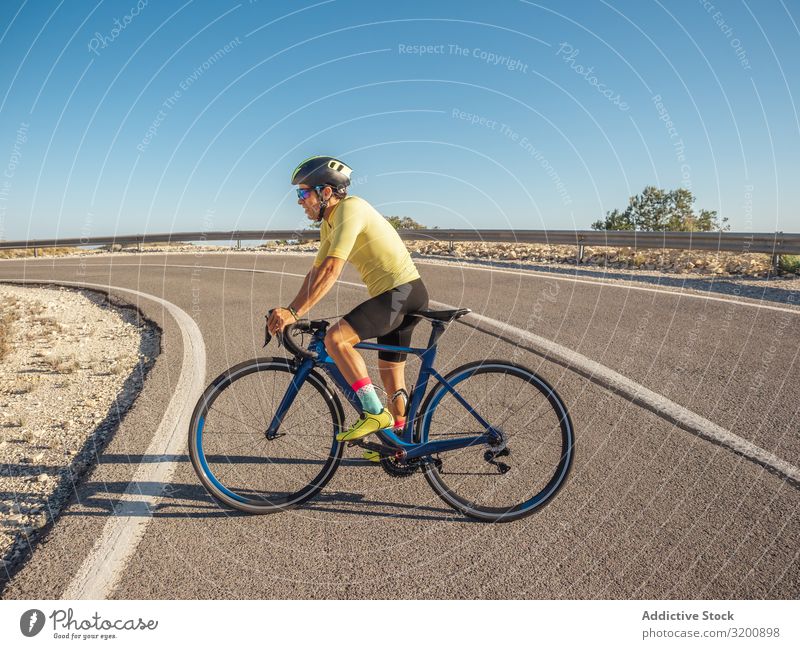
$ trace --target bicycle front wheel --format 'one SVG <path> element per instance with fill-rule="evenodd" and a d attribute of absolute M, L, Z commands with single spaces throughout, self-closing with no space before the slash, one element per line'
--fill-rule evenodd
<path fill-rule="evenodd" d="M 293 367 L 287 359 L 267 358 L 247 361 L 229 369 L 212 382 L 198 402 L 192 418 L 189 434 L 190 457 L 196 472 L 209 493 L 225 505 L 250 513 L 271 513 L 297 506 L 317 494 L 331 478 L 341 459 L 343 446 L 334 439 L 344 419 L 340 401 L 330 390 L 322 377 L 313 370 L 306 378 L 284 416 L 274 439 L 268 439 L 266 433 L 281 402 L 295 378 Z"/>
<path fill-rule="evenodd" d="M 574 433 L 567 409 L 558 395 L 546 381 L 525 367 L 503 361 L 483 361 L 461 366 L 444 377 L 455 390 L 493 429 L 502 431 L 503 445 L 492 448 L 482 443 L 440 454 L 435 462 L 425 463 L 425 475 L 432 488 L 449 505 L 468 516 L 488 522 L 507 522 L 529 515 L 549 502 L 564 484 L 574 457 Z M 467 437 L 481 435 L 487 431 L 475 416 L 440 382 L 432 391 L 421 408 L 420 425 L 422 438 L 431 441 L 448 437 Z"/>

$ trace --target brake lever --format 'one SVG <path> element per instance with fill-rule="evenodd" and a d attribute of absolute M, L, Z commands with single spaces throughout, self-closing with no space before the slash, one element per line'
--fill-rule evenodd
<path fill-rule="evenodd" d="M 274 309 L 271 309 L 265 317 L 266 321 L 265 328 L 265 340 L 262 348 L 267 346 L 272 339 L 272 335 L 270 334 L 268 324 L 269 318 L 272 313 Z M 276 334 L 277 343 L 279 348 L 283 346 L 283 342 L 281 333 Z"/>
<path fill-rule="evenodd" d="M 265 326 L 265 339 L 262 348 L 267 346 L 271 340 L 272 336 L 269 331 L 268 324 L 269 315 L 266 315 L 265 318 L 267 322 Z"/>

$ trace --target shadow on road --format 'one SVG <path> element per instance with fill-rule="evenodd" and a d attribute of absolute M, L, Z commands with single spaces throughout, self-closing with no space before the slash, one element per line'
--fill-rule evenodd
<path fill-rule="evenodd" d="M 200 484 L 166 483 L 134 483 L 137 491 L 144 497 L 156 497 L 161 499 L 153 508 L 148 502 L 129 496 L 124 500 L 120 497 L 128 490 L 129 482 L 89 482 L 84 485 L 79 501 L 61 515 L 65 517 L 148 516 L 155 518 L 186 518 L 195 519 L 218 518 L 249 518 L 254 516 L 224 506 L 216 502 Z M 384 518 L 420 520 L 474 522 L 446 507 L 434 507 L 382 500 L 371 499 L 360 493 L 341 491 L 324 491 L 294 510 Z"/>

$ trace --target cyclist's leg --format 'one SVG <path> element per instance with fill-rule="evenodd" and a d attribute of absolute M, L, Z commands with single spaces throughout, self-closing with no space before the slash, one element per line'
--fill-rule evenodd
<path fill-rule="evenodd" d="M 381 406 L 366 370 L 366 365 L 354 346 L 358 341 L 377 337 L 379 341 L 390 332 L 409 325 L 407 313 L 418 308 L 425 308 L 421 305 L 427 302 L 427 293 L 420 279 L 410 283 L 399 286 L 372 298 L 356 307 L 331 329 L 326 337 L 326 347 L 345 378 L 351 384 L 361 400 L 365 415 L 352 428 L 338 436 L 339 441 L 351 441 L 393 425 L 394 419 L 391 412 Z M 410 342 L 410 329 L 407 336 Z"/>
<path fill-rule="evenodd" d="M 325 345 L 326 349 L 340 371 L 349 384 L 353 384 L 364 377 L 368 376 L 366 365 L 362 355 L 353 347 L 362 339 L 346 319 L 342 319 L 328 329 L 325 339 Z"/>
<path fill-rule="evenodd" d="M 379 352 L 379 371 L 389 400 L 388 407 L 395 418 L 395 428 L 400 427 L 405 423 L 408 395 L 405 380 L 405 367 L 406 353 L 385 350 Z M 408 285 L 411 289 L 402 308 L 404 315 L 402 320 L 397 327 L 385 334 L 378 337 L 378 343 L 401 347 L 410 347 L 412 339 L 413 331 L 421 319 L 407 314 L 428 307 L 428 295 L 425 287 L 421 280 L 416 280 Z"/>
<path fill-rule="evenodd" d="M 383 335 L 399 326 L 403 320 L 404 312 L 396 307 L 402 300 L 397 299 L 397 290 L 392 289 L 360 304 L 329 329 L 325 339 L 326 348 L 346 380 L 352 384 L 368 376 L 366 365 L 361 355 L 354 347 L 360 341 L 378 337 Z"/>
<path fill-rule="evenodd" d="M 391 413 L 384 408 L 375 390 L 367 371 L 366 365 L 360 353 L 354 347 L 364 336 L 353 327 L 346 316 L 329 330 L 325 338 L 326 349 L 345 378 L 356 393 L 362 405 L 362 417 L 350 428 L 337 435 L 337 441 L 354 441 L 392 425 L 393 419 Z"/>
<path fill-rule="evenodd" d="M 402 427 L 405 421 L 407 400 L 407 390 L 405 380 L 405 361 L 394 362 L 380 358 L 378 364 L 381 379 L 387 394 L 387 407 L 393 415 L 395 428 Z"/>

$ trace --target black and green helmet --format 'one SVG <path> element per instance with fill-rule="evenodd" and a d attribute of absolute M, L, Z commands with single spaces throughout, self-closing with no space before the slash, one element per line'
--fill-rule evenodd
<path fill-rule="evenodd" d="M 322 185 L 328 185 L 340 191 L 350 185 L 351 168 L 338 159 L 328 156 L 313 156 L 301 162 L 293 171 L 291 181 L 293 185 L 304 184 L 314 187 Z"/>

